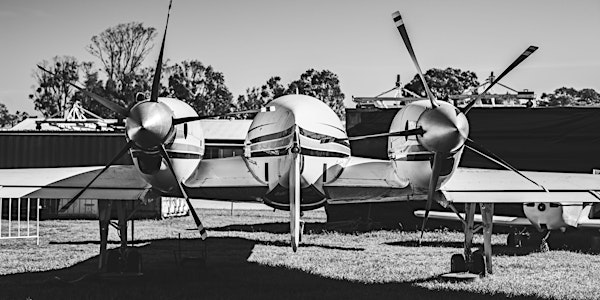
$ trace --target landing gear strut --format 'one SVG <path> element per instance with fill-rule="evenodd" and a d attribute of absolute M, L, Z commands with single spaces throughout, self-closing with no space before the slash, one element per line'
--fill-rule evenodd
<path fill-rule="evenodd" d="M 491 246 L 492 220 L 494 206 L 490 203 L 480 203 L 483 225 L 475 227 L 474 225 L 475 203 L 465 203 L 465 219 L 463 221 L 465 237 L 464 248 L 464 254 L 456 254 L 451 257 L 451 273 L 460 273 L 467 272 L 481 276 L 485 276 L 492 273 L 492 259 L 491 254 L 492 250 Z M 484 243 L 483 250 L 478 250 L 472 253 L 472 245 L 473 233 L 481 229 L 484 236 Z"/>
<path fill-rule="evenodd" d="M 118 201 L 114 203 L 116 205 L 118 217 L 118 222 L 116 225 L 110 223 L 111 215 L 111 211 L 113 204 L 112 200 L 102 200 L 98 199 L 98 209 L 100 232 L 100 246 L 99 263 L 98 268 L 101 273 L 117 273 L 124 274 L 124 273 L 141 275 L 142 271 L 142 260 L 141 255 L 137 249 L 128 247 L 128 236 L 127 225 L 126 206 L 124 201 Z M 109 251 L 107 250 L 109 225 L 113 225 L 118 230 L 121 241 L 119 248 Z"/>

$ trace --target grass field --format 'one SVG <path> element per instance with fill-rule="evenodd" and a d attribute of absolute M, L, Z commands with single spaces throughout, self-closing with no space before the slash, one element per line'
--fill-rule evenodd
<path fill-rule="evenodd" d="M 197 255 L 202 246 L 190 217 L 173 219 L 136 221 L 135 245 L 143 255 L 144 276 L 132 278 L 102 278 L 92 275 L 97 268 L 98 221 L 43 221 L 41 225 L 41 244 L 37 247 L 33 241 L 0 241 L 0 299 L 130 299 L 271 298 L 410 299 L 503 299 L 507 298 L 532 299 L 598 299 L 600 295 L 600 256 L 579 251 L 558 250 L 542 253 L 529 249 L 514 249 L 503 246 L 507 235 L 493 235 L 495 274 L 474 283 L 446 283 L 437 277 L 449 270 L 450 255 L 461 252 L 463 236 L 460 232 L 435 231 L 426 233 L 424 247 L 415 246 L 419 233 L 386 230 L 348 234 L 330 231 L 325 224 L 325 212 L 306 212 L 307 231 L 301 248 L 294 254 L 289 246 L 287 212 L 235 210 L 233 216 L 226 210 L 204 210 L 201 214 L 210 236 L 206 243 L 208 254 L 206 267 L 193 261 L 178 267 L 174 255 L 179 246 L 188 255 Z M 117 247 L 118 235 L 111 228 L 109 247 Z M 481 236 L 476 235 L 475 244 L 481 244 Z"/>

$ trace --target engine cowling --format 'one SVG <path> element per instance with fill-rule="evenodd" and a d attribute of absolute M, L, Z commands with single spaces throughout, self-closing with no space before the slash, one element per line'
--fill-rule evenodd
<path fill-rule="evenodd" d="M 418 190 L 427 191 L 432 171 L 432 165 L 434 153 L 423 145 L 422 141 L 422 137 L 416 136 L 398 137 L 390 137 L 388 141 L 388 157 L 393 161 L 396 172 L 401 178 L 406 178 L 410 181 L 412 186 Z M 396 114 L 390 126 L 389 132 L 394 132 L 418 128 L 420 125 L 419 121 L 426 111 L 431 110 L 431 103 L 427 100 L 413 102 L 407 105 Z M 451 151 L 443 164 L 438 183 L 438 188 L 448 180 L 457 167 L 461 157 L 463 147 Z M 451 104 L 440 101 L 440 106 L 444 106 L 445 109 L 456 109 Z"/>
<path fill-rule="evenodd" d="M 539 230 L 560 230 L 564 231 L 568 226 L 577 227 L 579 218 L 581 214 L 583 207 L 582 205 L 576 205 L 564 206 L 558 203 L 523 203 L 523 210 L 525 215 L 534 226 Z"/>
<path fill-rule="evenodd" d="M 173 165 L 177 179 L 181 181 L 189 177 L 197 168 L 204 154 L 204 134 L 199 120 L 176 125 L 172 125 L 173 118 L 180 118 L 198 116 L 193 108 L 180 100 L 168 98 L 158 98 L 160 104 L 168 108 L 168 114 L 164 113 L 152 115 L 155 118 L 160 118 L 164 120 L 154 120 L 154 124 L 169 124 L 169 130 L 162 130 L 166 132 L 170 132 L 162 143 Z M 144 149 L 137 144 L 132 148 L 131 153 L 134 164 L 140 172 L 142 178 L 155 188 L 166 193 L 178 189 L 177 183 L 168 167 L 163 160 L 158 149 Z"/>

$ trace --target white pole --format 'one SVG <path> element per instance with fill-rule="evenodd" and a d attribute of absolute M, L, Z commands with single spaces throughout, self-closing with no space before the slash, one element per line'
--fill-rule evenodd
<path fill-rule="evenodd" d="M 21 202 L 22 198 L 17 198 L 18 200 L 18 210 L 17 208 L 18 218 L 17 217 L 18 222 L 17 224 L 18 226 L 18 237 L 20 237 L 21 227 Z"/>
<path fill-rule="evenodd" d="M 11 237 L 11 232 L 12 214 L 12 198 L 9 198 L 8 216 L 8 237 Z"/>
<path fill-rule="evenodd" d="M 0 198 L 0 238 L 2 235 L 2 220 L 3 214 L 2 210 L 3 198 Z"/>
<path fill-rule="evenodd" d="M 40 206 L 39 204 L 40 200 L 41 199 L 37 198 L 37 203 L 36 207 L 37 213 L 37 230 L 37 245 L 39 246 L 40 235 L 39 232 L 39 212 Z"/>
<path fill-rule="evenodd" d="M 27 198 L 27 236 L 30 236 L 30 199 L 32 198 Z"/>

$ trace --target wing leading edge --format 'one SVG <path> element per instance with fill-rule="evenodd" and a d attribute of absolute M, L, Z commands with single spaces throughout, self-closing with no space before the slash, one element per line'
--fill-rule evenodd
<path fill-rule="evenodd" d="M 332 204 L 355 203 L 363 203 L 418 200 L 425 199 L 426 195 L 415 194 L 408 180 L 401 177 L 395 172 L 392 161 L 357 157 L 351 157 L 342 172 L 336 179 L 331 182 L 324 184 L 324 189 L 329 197 L 328 203 Z"/>
<path fill-rule="evenodd" d="M 101 171 L 102 166 L 87 167 L 49 168 L 14 169 L 0 169 L 0 198 L 31 198 L 54 199 L 69 199 L 76 195 L 93 177 Z M 91 187 L 79 198 L 88 199 L 131 200 L 139 200 L 150 187 L 146 182 L 142 180 L 133 166 L 112 166 L 94 182 Z"/>
<path fill-rule="evenodd" d="M 543 185 L 549 192 L 544 191 L 537 186 L 515 175 L 509 171 L 499 170 L 459 168 L 441 190 L 447 201 L 458 203 L 520 203 L 543 202 L 578 203 L 587 203 L 600 202 L 600 196 L 596 191 L 600 190 L 600 176 L 591 174 L 564 173 L 552 172 L 522 172 L 528 177 Z"/>
<path fill-rule="evenodd" d="M 234 157 L 202 160 L 196 170 L 184 183 L 191 198 L 195 198 L 230 201 L 257 201 L 262 202 L 262 199 L 268 190 L 268 184 L 255 176 L 249 169 L 247 165 L 249 163 L 243 156 L 236 156 Z"/>

